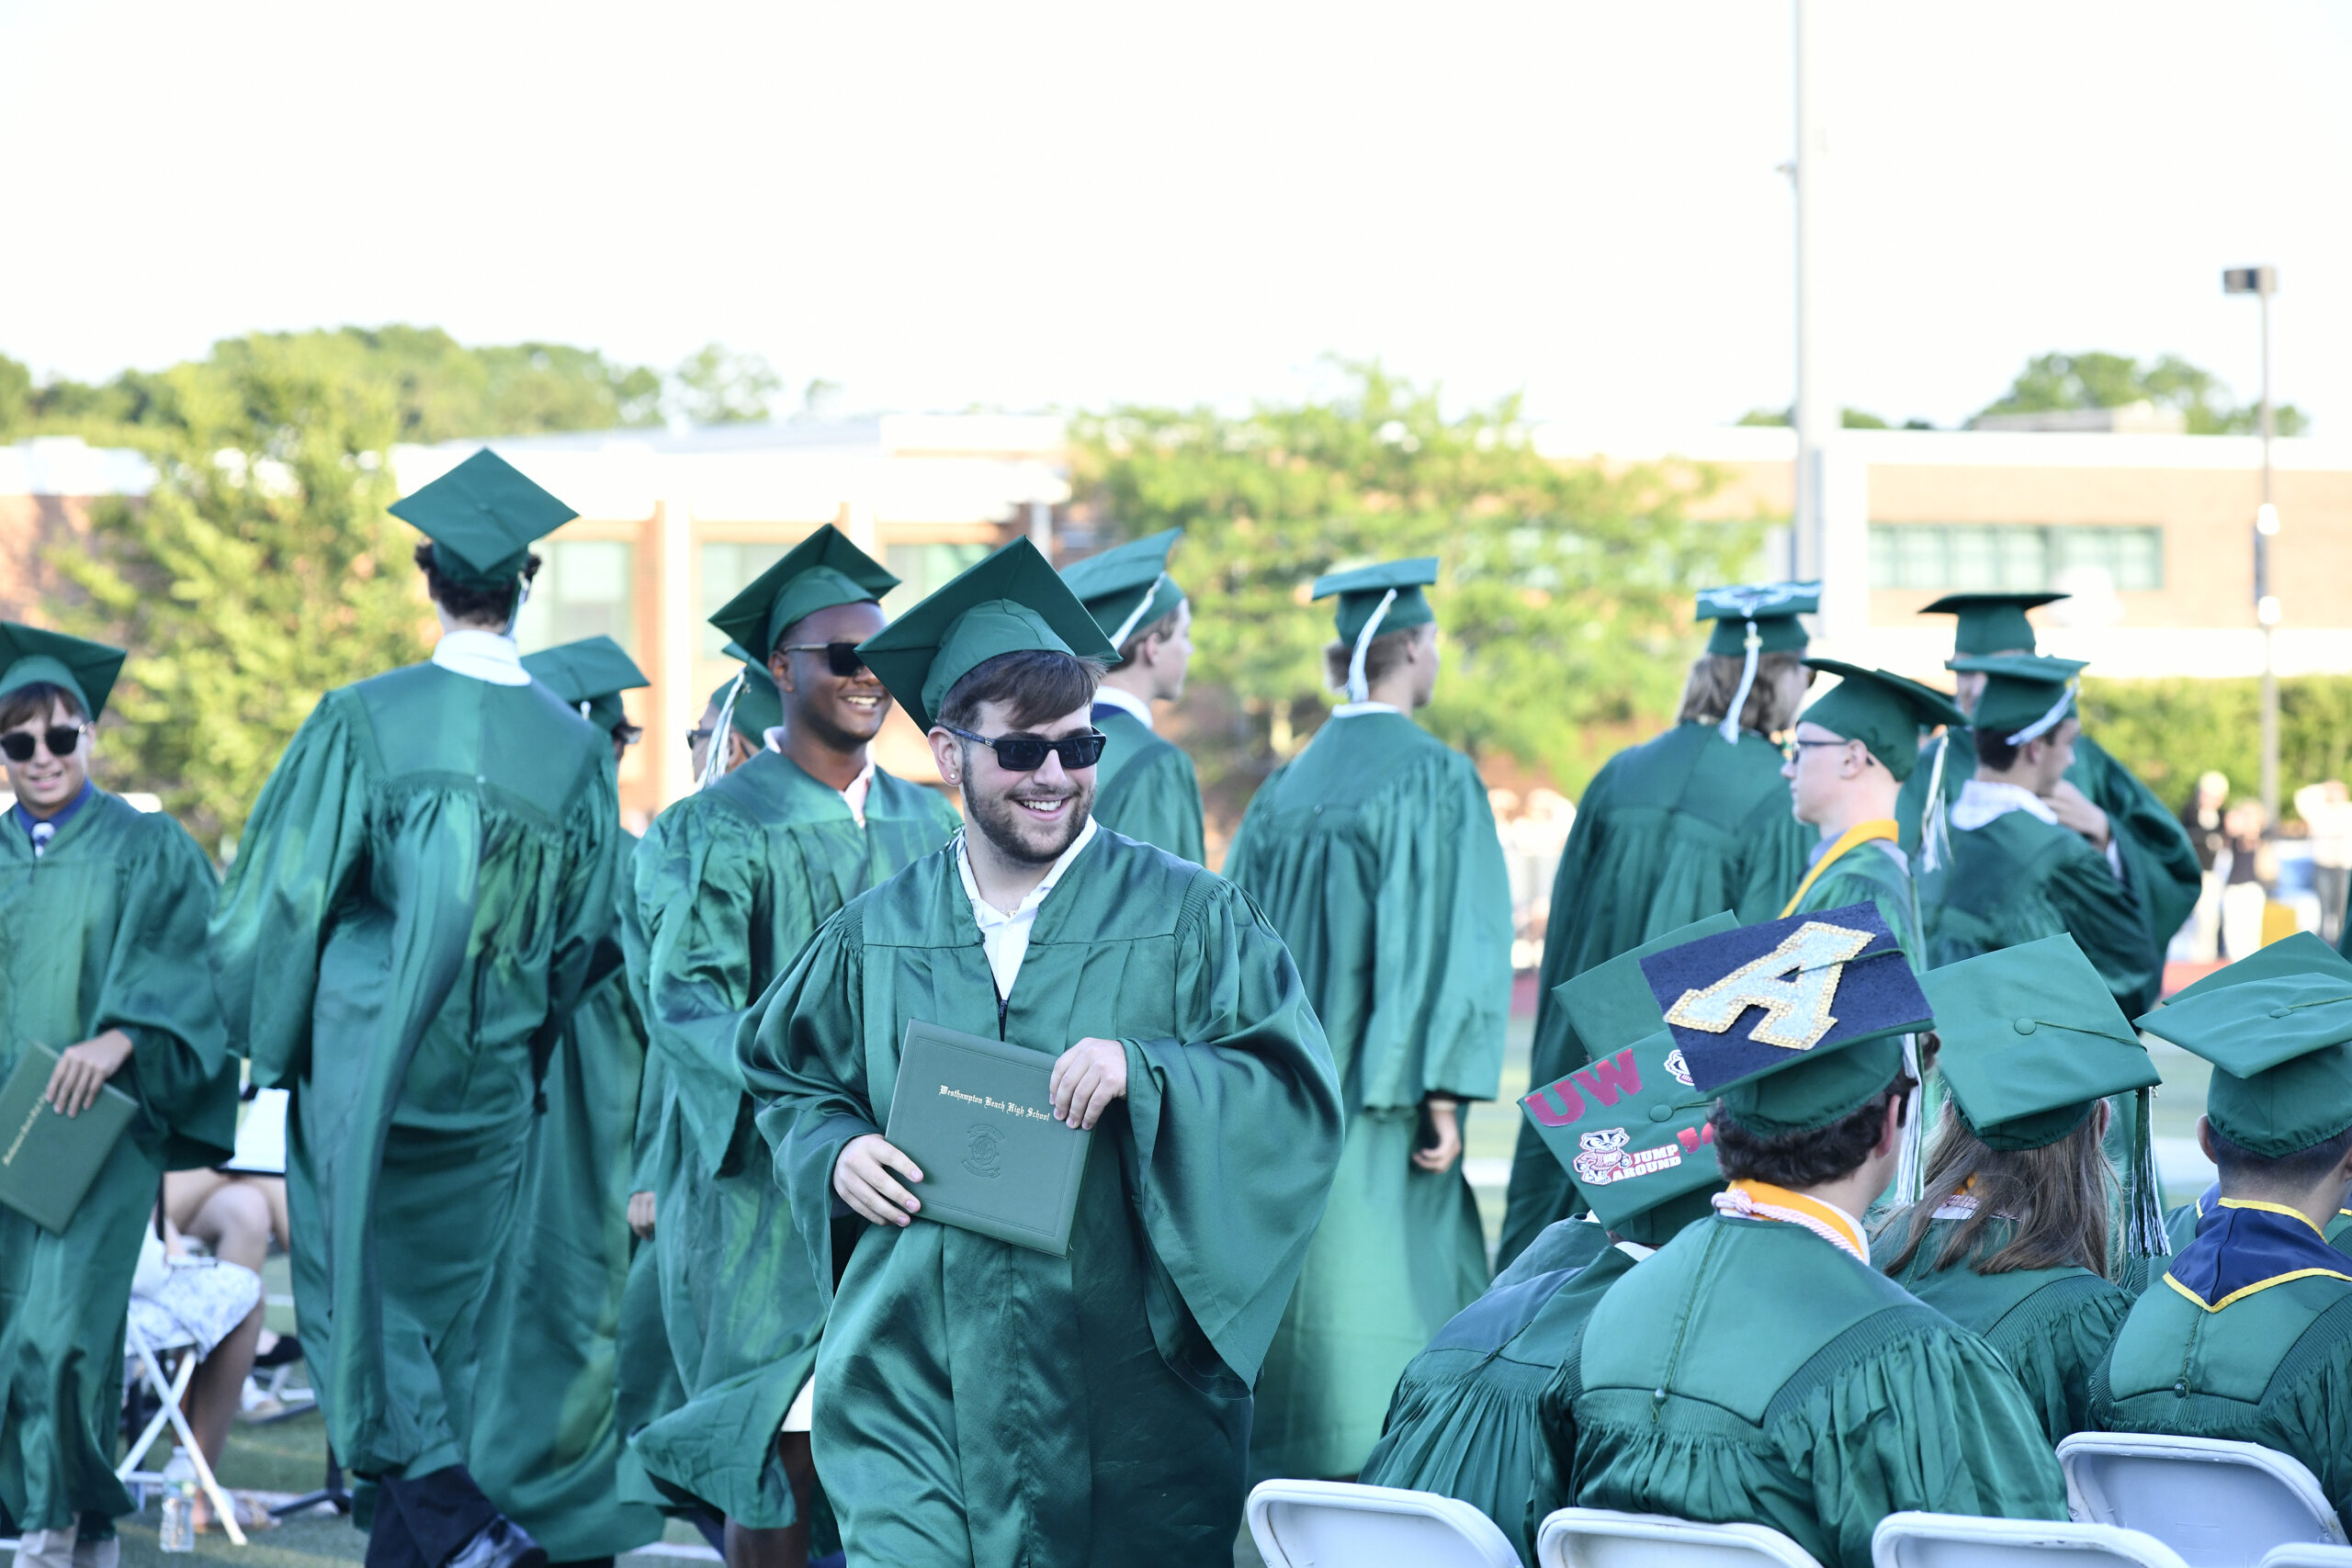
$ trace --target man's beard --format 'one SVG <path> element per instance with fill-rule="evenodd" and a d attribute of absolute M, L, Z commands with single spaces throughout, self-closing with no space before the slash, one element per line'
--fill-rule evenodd
<path fill-rule="evenodd" d="M 1059 830 L 1049 849 L 1023 836 L 1046 829 L 1010 795 L 981 796 L 967 791 L 965 803 L 971 821 L 999 853 L 1012 861 L 1029 865 L 1050 865 L 1075 842 L 1090 818 L 1093 789 L 1091 782 L 1081 785 L 1074 784 Z"/>

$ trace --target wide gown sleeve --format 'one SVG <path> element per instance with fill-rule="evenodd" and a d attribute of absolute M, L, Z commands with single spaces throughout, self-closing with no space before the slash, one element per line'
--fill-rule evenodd
<path fill-rule="evenodd" d="M 207 928 L 218 887 L 211 867 L 187 831 L 167 816 L 142 817 L 129 825 L 135 840 L 124 861 L 118 927 L 94 1013 L 94 1033 L 119 1027 L 133 1041 L 133 1082 L 148 1139 L 159 1141 L 170 1168 L 187 1168 L 227 1159 L 234 1149 L 237 1077 L 208 967 Z"/>
<path fill-rule="evenodd" d="M 214 986 L 230 1048 L 251 1057 L 254 1081 L 265 1086 L 288 1085 L 307 1072 L 319 959 L 332 918 L 367 862 L 369 768 L 337 694 L 330 694 L 305 721 L 270 776 L 243 830 L 209 927 L 209 951 Z"/>
<path fill-rule="evenodd" d="M 653 913 L 647 963 L 647 1025 L 678 1091 L 701 1170 L 715 1173 L 725 1160 L 735 1134 L 743 1086 L 736 1056 L 736 1036 L 755 999 L 752 973 L 753 931 L 765 861 L 747 827 L 730 814 L 703 802 L 676 814 L 658 859 L 648 868 L 647 902 Z"/>
<path fill-rule="evenodd" d="M 2291 1390 L 2280 1396 L 2270 1414 L 2279 1431 L 2278 1446 L 2299 1456 L 2310 1466 L 2340 1521 L 2352 1521 L 2352 1341 L 2337 1343 L 2331 1363 L 2313 1375 L 2298 1380 Z"/>
<path fill-rule="evenodd" d="M 2163 959 L 2125 884 L 2117 879 L 2102 854 L 2085 846 L 2086 852 L 2066 855 L 2051 869 L 2047 897 L 2070 933 L 2097 967 L 2127 1016 L 2135 1016 L 2154 1005 Z"/>
<path fill-rule="evenodd" d="M 619 826 L 616 772 L 608 758 L 602 757 L 565 824 L 569 863 L 557 890 L 556 935 L 550 956 L 548 1012 L 534 1038 L 534 1055 L 542 1070 L 586 990 L 599 976 L 598 951 L 615 939 L 616 914 L 615 889 L 621 867 L 624 833 Z"/>
<path fill-rule="evenodd" d="M 2145 928 L 2160 954 L 2192 913 L 2201 892 L 2201 872 L 2193 844 L 2179 819 L 2123 764 L 2086 737 L 2076 742 L 2078 785 L 2107 815 Z"/>
<path fill-rule="evenodd" d="M 2040 1319 L 2028 1333 L 2003 1337 L 1996 1348 L 2013 1369 L 2050 1446 L 2074 1433 L 2095 1428 L 2091 1409 L 2093 1373 L 2105 1362 L 2115 1336 L 2131 1309 L 2133 1298 L 2119 1288 L 2108 1287 L 2086 1292 L 2065 1310 Z"/>

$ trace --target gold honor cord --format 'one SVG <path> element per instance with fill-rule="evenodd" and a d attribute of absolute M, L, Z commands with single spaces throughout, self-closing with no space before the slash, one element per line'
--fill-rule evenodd
<path fill-rule="evenodd" d="M 1878 818 L 1858 823 L 1839 837 L 1810 869 L 1778 917 L 1785 919 L 1796 912 L 1799 905 L 1817 879 L 1839 858 L 1860 844 L 1874 840 L 1897 841 L 1899 835 L 1896 822 L 1891 818 Z"/>

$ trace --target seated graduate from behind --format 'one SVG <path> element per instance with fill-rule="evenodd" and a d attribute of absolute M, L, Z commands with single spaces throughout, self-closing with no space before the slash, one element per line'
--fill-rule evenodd
<path fill-rule="evenodd" d="M 78 1204 L 55 1231 L 0 1202 L 0 1530 L 20 1537 L 16 1561 L 26 1568 L 111 1568 L 120 1555 L 114 1521 L 135 1508 L 114 1472 L 121 1412 L 126 1318 L 142 1240 L 165 1171 L 226 1160 L 234 1143 L 236 1076 L 206 967 L 204 923 L 215 899 L 215 876 L 202 851 L 171 816 L 143 813 L 89 780 L 96 726 L 125 659 L 123 650 L 17 623 L 0 622 L 0 728 L 15 804 L 0 816 L 0 1084 L 20 1070 L 35 1043 L 58 1054 L 40 1086 L 43 1127 L 18 1122 L 0 1135 L 14 1155 L 36 1135 L 74 1138 L 58 1115 L 80 1121 L 85 1138 L 114 1127 L 110 1146 L 77 1150 L 96 1168 Z"/>
<path fill-rule="evenodd" d="M 1155 733 L 1154 701 L 1173 702 L 1182 697 L 1192 652 L 1190 600 L 1166 571 L 1166 558 L 1182 531 L 1170 530 L 1102 551 L 1067 567 L 1061 575 L 1116 650 L 1116 659 L 1096 690 L 1091 722 L 1107 739 L 1099 764 L 1094 821 L 1200 864 L 1205 861 L 1203 811 L 1195 769 L 1184 750 Z"/>
<path fill-rule="evenodd" d="M 2101 1145 L 2109 1117 L 2106 1096 L 2144 1091 L 2159 1078 L 2146 1051 L 2070 936 L 2062 934 L 1964 961 L 1920 976 L 1937 1021 L 1939 1072 L 1948 1090 L 1920 1204 L 1889 1221 L 1872 1253 L 1897 1282 L 1992 1345 L 2017 1375 L 2050 1443 L 2091 1427 L 2091 1384 L 2132 1298 L 2116 1280 L 2121 1249 L 2110 1247 L 2118 1176 Z M 2153 1164 L 2143 1137 L 2120 1204 L 2133 1257 L 2163 1250 Z"/>
<path fill-rule="evenodd" d="M 862 655 L 929 736 L 944 778 L 963 792 L 966 829 L 829 919 L 739 1040 L 740 1057 L 820 1293 L 831 1306 L 816 1365 L 814 1460 L 853 1564 L 1195 1564 L 1225 1559 L 1240 1523 L 1252 1384 L 1324 1205 L 1341 1144 L 1340 1089 L 1322 1032 L 1287 949 L 1239 889 L 1193 863 L 1094 827 L 1088 814 L 1101 739 L 1088 715 L 1107 639 L 1025 538 L 971 567 L 861 647 Z M 925 1170 L 885 1138 L 909 1025 L 917 1021 L 1023 1047 L 1051 1072 L 1046 1124 L 1094 1133 L 1064 1256 L 925 1217 Z M 970 1177 L 1004 1169 L 993 1123 L 977 1122 L 957 1165 Z M 831 1219 L 837 1200 L 866 1220 L 835 1292 Z"/>
<path fill-rule="evenodd" d="M 1867 1568 L 1873 1529 L 1890 1512 L 1909 1509 L 2053 1520 L 2066 1517 L 2062 1472 L 2014 1376 L 1992 1348 L 1871 1268 L 1860 1214 L 1894 1176 L 1916 1082 L 1900 1035 L 1925 1027 L 1929 1010 L 1891 933 L 1864 904 L 1712 936 L 1642 961 L 1700 1096 L 1715 1095 L 1716 1156 L 1729 1185 L 1713 1219 L 1690 1227 L 1603 1296 L 1545 1408 L 1573 1424 L 1572 1437 L 1548 1425 L 1556 1452 L 1573 1447 L 1576 1505 L 1718 1522 L 1756 1521 L 1783 1532 L 1832 1568 Z"/>
<path fill-rule="evenodd" d="M 635 1130 L 647 1045 L 644 1021 L 628 987 L 618 924 L 597 946 L 587 987 L 547 1063 L 527 1138 L 513 1243 L 501 1258 L 481 1319 L 481 1357 L 468 1465 L 485 1494 L 562 1564 L 602 1562 L 660 1538 L 663 1521 L 655 1508 L 617 1495 L 626 1437 L 615 1419 L 616 1345 L 633 1246 L 626 1213 L 636 1162 Z M 643 673 L 618 643 L 599 635 L 524 656 L 523 668 L 538 682 L 610 738 L 616 767 L 641 732 L 628 721 L 621 693 L 649 685 Z M 627 911 L 627 886 L 616 877 L 616 919 Z M 637 839 L 623 828 L 618 836 L 624 863 Z"/>
<path fill-rule="evenodd" d="M 1589 1203 L 1589 1215 L 1548 1226 L 1478 1300 L 1455 1316 L 1407 1368 L 1390 1404 L 1385 1429 L 1359 1478 L 1365 1483 L 1441 1493 L 1479 1506 L 1510 1538 L 1524 1562 L 1534 1562 L 1534 1533 L 1544 1516 L 1566 1502 L 1564 1472 L 1547 1445 L 1538 1400 L 1555 1380 L 1601 1292 L 1683 1229 L 1713 1213 L 1709 1200 L 1721 1186 L 1708 1118 L 1677 1074 L 1676 1047 L 1631 953 L 1581 974 L 1563 987 L 1560 998 L 1594 1056 L 1592 1066 L 1530 1096 L 1524 1106 Z"/>
<path fill-rule="evenodd" d="M 1839 683 L 1812 704 L 1798 719 L 1781 773 L 1790 783 L 1794 818 L 1820 834 L 1810 868 L 1781 912 L 1781 917 L 1840 908 L 1869 900 L 1894 933 L 1915 971 L 1924 961 L 1919 912 L 1908 859 L 1897 842 L 1894 809 L 1896 795 L 1918 758 L 1918 732 L 1922 726 L 1959 721 L 1959 712 L 1944 695 L 1906 678 L 1828 659 L 1806 658 L 1807 667 L 1840 677 Z"/>
<path fill-rule="evenodd" d="M 2111 1349 L 2097 1414 L 2104 1428 L 2250 1441 L 2290 1455 L 2310 1468 L 2341 1520 L 2352 1523 L 2352 1266 L 2322 1235 L 2352 1188 L 2352 966 L 2319 938 L 2303 932 L 2260 950 L 2184 990 L 2136 1025 L 2214 1064 L 2199 1140 L 2221 1173 L 2216 1212 L 2134 1305 Z"/>

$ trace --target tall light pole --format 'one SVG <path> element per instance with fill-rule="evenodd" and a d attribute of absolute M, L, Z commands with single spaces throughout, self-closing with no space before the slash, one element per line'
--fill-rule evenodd
<path fill-rule="evenodd" d="M 1822 378 L 1819 305 L 1824 294 L 1818 276 L 1824 248 L 1819 226 L 1823 218 L 1825 125 L 1818 107 L 1819 85 L 1815 36 L 1827 0 L 1792 0 L 1794 37 L 1794 152 L 1790 170 L 1795 206 L 1795 393 L 1792 422 L 1797 438 L 1791 545 L 1792 575 L 1800 580 L 1824 577 L 1825 533 L 1821 509 L 1820 451 L 1838 416 Z M 1808 11 L 1814 13 L 1815 28 L 1808 28 Z"/>
<path fill-rule="evenodd" d="M 2271 394 L 2268 304 L 2278 287 L 2277 270 L 2270 265 L 2224 270 L 2223 280 L 2225 294 L 2255 294 L 2259 303 L 2261 385 L 2259 409 L 2261 449 L 2261 500 L 2256 517 L 2254 538 L 2255 603 L 2263 645 L 2260 731 L 2260 789 L 2267 820 L 2275 830 L 2279 810 L 2278 690 L 2273 655 L 2273 633 L 2281 617 L 2279 602 L 2270 590 L 2270 541 L 2278 532 L 2278 515 L 2273 501 L 2272 452 L 2274 412 Z"/>

